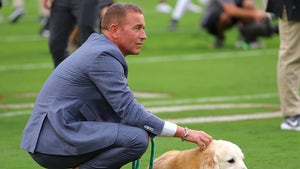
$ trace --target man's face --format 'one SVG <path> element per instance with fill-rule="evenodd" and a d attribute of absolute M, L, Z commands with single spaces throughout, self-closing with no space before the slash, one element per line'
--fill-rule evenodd
<path fill-rule="evenodd" d="M 124 55 L 125 56 L 132 54 L 139 54 L 144 40 L 147 38 L 145 31 L 145 22 L 144 17 L 142 14 L 133 12 L 128 12 L 126 17 L 124 21 L 123 20 L 123 25 L 120 25 L 118 32 L 118 37 L 117 44 Z"/>

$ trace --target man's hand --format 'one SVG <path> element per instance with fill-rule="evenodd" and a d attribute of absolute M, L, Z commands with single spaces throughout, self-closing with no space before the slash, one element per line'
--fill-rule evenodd
<path fill-rule="evenodd" d="M 210 144 L 213 139 L 212 136 L 209 135 L 203 131 L 199 131 L 190 129 L 189 132 L 189 133 L 185 140 L 191 142 L 195 143 L 199 146 L 202 151 Z"/>
<path fill-rule="evenodd" d="M 177 126 L 177 130 L 174 136 L 174 137 L 178 137 L 182 139 L 182 141 L 186 141 L 190 142 L 195 143 L 199 146 L 202 151 L 210 144 L 213 139 L 213 137 L 203 131 L 193 130 L 194 129 L 189 129 L 186 127 L 184 128 L 180 126 Z"/>
<path fill-rule="evenodd" d="M 257 10 L 259 11 L 255 11 L 254 18 L 254 19 L 256 22 L 260 22 L 267 17 L 267 13 L 264 11 L 263 11 Z"/>
<path fill-rule="evenodd" d="M 43 0 L 42 3 L 43 3 L 43 7 L 48 10 L 51 10 L 51 5 L 52 7 L 53 0 Z"/>

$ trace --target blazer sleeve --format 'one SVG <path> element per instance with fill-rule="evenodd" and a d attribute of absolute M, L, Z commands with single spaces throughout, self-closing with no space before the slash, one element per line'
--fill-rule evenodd
<path fill-rule="evenodd" d="M 124 65 L 119 60 L 114 57 L 110 56 L 110 53 L 101 54 L 97 60 L 89 70 L 89 74 L 90 78 L 97 87 L 111 107 L 121 119 L 121 123 L 128 125 L 134 126 L 145 129 L 151 136 L 155 136 L 160 134 L 162 130 L 164 125 L 164 120 L 160 119 L 151 113 L 147 111 L 147 109 L 136 100 L 133 94 L 128 85 L 128 81 L 125 75 Z"/>

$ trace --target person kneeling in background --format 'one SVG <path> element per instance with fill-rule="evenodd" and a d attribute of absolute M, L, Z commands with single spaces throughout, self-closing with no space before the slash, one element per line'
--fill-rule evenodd
<path fill-rule="evenodd" d="M 238 26 L 241 38 L 246 43 L 251 47 L 252 44 L 258 44 L 258 37 L 262 36 L 265 37 L 271 37 L 274 32 L 276 32 L 276 28 L 271 26 L 270 21 L 266 12 L 261 10 L 257 9 L 255 2 L 252 0 L 210 0 L 206 8 L 205 13 L 201 21 L 201 27 L 205 29 L 209 33 L 215 36 L 216 40 L 214 46 L 217 48 L 223 47 L 225 39 L 225 31 L 230 28 L 236 25 Z"/>

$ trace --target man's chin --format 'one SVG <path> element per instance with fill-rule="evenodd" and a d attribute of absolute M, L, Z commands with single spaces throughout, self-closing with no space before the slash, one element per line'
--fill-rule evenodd
<path fill-rule="evenodd" d="M 135 51 L 131 54 L 134 55 L 139 55 L 140 54 L 140 50 L 136 51 Z"/>

